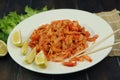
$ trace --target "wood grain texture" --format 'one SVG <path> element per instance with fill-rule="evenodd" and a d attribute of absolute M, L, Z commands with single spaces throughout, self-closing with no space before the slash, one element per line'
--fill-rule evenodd
<path fill-rule="evenodd" d="M 54 4 L 56 9 L 61 8 L 68 8 L 75 9 L 75 0 L 54 0 Z"/>
<path fill-rule="evenodd" d="M 90 80 L 119 80 L 120 78 L 120 68 L 118 64 L 117 59 L 116 57 L 112 58 L 114 57 L 108 57 L 106 58 L 102 61 L 96 65 L 89 69 L 88 68 L 88 72 L 87 70 Z"/>
<path fill-rule="evenodd" d="M 1 0 L 0 1 L 0 18 L 2 18 L 4 16 L 8 6 L 8 0 L 3 0 L 5 1 Z"/>
<path fill-rule="evenodd" d="M 78 6 L 79 9 L 91 12 L 97 12 L 102 11 L 102 6 L 101 8 L 100 0 L 77 0 Z"/>
<path fill-rule="evenodd" d="M 47 1 L 45 0 L 32 0 L 31 3 L 32 1 L 31 6 L 32 8 L 36 9 L 40 9 L 44 7 L 46 4 L 47 6 Z"/>
<path fill-rule="evenodd" d="M 6 56 L 2 58 L 0 58 L 0 80 L 16 80 L 16 79 L 18 72 L 18 68 L 19 66 L 11 59 L 9 55 Z"/>
<path fill-rule="evenodd" d="M 51 80 L 52 78 L 52 76 L 50 75 L 44 74 L 33 72 L 29 70 L 25 69 L 21 67 L 19 67 L 17 78 L 17 80 Z"/>
<path fill-rule="evenodd" d="M 28 5 L 29 7 L 29 0 L 9 0 L 8 7 L 6 13 L 7 14 L 11 11 L 13 11 L 19 13 L 24 13 L 25 6 Z"/>
<path fill-rule="evenodd" d="M 82 71 L 80 73 L 80 71 L 73 73 L 60 75 L 53 75 L 53 80 L 87 80 L 86 74 L 86 70 Z"/>
<path fill-rule="evenodd" d="M 100 0 L 100 3 L 101 3 L 102 7 L 103 8 L 103 11 L 109 11 L 112 10 L 117 7 L 117 2 L 116 2 L 117 0 Z M 119 1 L 119 0 L 118 1 Z"/>

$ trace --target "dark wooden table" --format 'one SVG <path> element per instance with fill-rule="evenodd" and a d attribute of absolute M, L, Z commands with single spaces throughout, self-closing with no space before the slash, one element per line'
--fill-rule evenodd
<path fill-rule="evenodd" d="M 88 69 L 81 71 L 69 74 L 63 75 L 52 75 L 37 73 L 33 72 L 23 68 L 13 61 L 9 54 L 8 55 L 2 58 L 0 58 L 0 80 L 120 80 L 120 57 L 107 57 L 99 63 L 96 65 Z M 7 14 L 11 11 L 16 11 L 19 13 L 23 13 L 24 9 L 25 6 L 27 5 L 31 7 L 36 9 L 40 9 L 45 5 L 47 5 L 49 9 L 54 8 L 56 9 L 61 8 L 68 8 L 84 10 L 86 11 L 93 12 L 108 11 L 113 9 L 116 8 L 119 10 L 120 10 L 120 0 L 0 0 L 0 18 Z"/>

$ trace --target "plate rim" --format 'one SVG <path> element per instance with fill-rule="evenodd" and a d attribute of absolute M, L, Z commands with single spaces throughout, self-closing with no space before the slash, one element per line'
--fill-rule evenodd
<path fill-rule="evenodd" d="M 97 64 L 102 61 L 110 52 L 112 49 L 112 47 L 111 47 L 108 53 L 108 54 L 107 54 L 99 61 L 89 66 L 88 67 L 81 70 L 73 71 L 61 73 L 49 73 L 36 71 L 32 69 L 30 69 L 18 63 L 13 57 L 9 51 L 8 52 L 11 58 L 18 64 L 24 68 L 30 70 L 34 72 L 48 74 L 65 74 L 72 73 L 80 71 L 82 71 L 91 67 Z M 111 30 L 113 31 L 111 27 L 105 20 L 94 14 L 83 10 L 71 9 L 56 9 L 54 10 L 50 10 L 36 14 L 26 19 L 19 23 L 17 26 L 22 23 L 22 22 L 27 20 L 30 19 L 30 18 L 35 16 L 36 15 L 38 15 L 51 12 L 52 11 L 66 10 L 69 11 L 70 10 L 71 12 L 71 10 L 75 11 L 73 10 L 78 11 L 86 12 L 86 13 L 94 15 L 100 19 L 101 19 L 110 26 Z M 7 48 L 8 46 L 8 42 L 10 41 L 8 41 L 10 38 L 10 36 L 9 36 L 7 42 Z M 15 29 L 17 28 L 15 27 L 11 32 Z M 113 37 L 115 40 L 114 36 L 113 34 Z M 114 39 L 113 42 L 111 43 L 114 43 Z M 11 36 L 11 33 L 10 34 Z"/>

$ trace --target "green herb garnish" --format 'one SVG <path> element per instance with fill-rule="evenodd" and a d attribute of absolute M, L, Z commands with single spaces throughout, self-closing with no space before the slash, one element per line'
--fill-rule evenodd
<path fill-rule="evenodd" d="M 27 6 L 25 8 L 25 14 L 18 14 L 14 11 L 15 12 L 9 12 L 8 15 L 4 16 L 1 20 L 0 18 L 0 40 L 2 40 L 6 42 L 7 42 L 7 40 L 8 36 L 15 26 L 23 20 L 33 15 L 41 12 L 49 10 L 47 8 L 47 6 L 43 7 L 41 10 L 33 9 Z"/>

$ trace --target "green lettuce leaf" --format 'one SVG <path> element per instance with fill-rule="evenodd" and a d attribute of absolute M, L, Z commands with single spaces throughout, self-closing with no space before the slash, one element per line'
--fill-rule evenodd
<path fill-rule="evenodd" d="M 41 10 L 33 9 L 27 6 L 25 8 L 25 14 L 18 14 L 14 11 L 15 12 L 9 12 L 8 15 L 4 16 L 1 20 L 0 18 L 0 39 L 5 41 L 6 43 L 7 39 L 8 36 L 15 26 L 23 20 L 33 15 L 41 12 L 49 10 L 47 8 L 47 6 L 43 7 Z"/>

